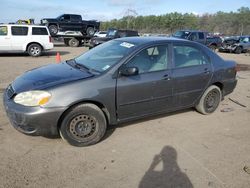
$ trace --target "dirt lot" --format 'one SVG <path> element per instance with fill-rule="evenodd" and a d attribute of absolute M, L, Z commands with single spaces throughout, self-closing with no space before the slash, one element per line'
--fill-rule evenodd
<path fill-rule="evenodd" d="M 242 169 L 250 168 L 250 71 L 240 71 L 238 75 L 238 85 L 234 92 L 223 101 L 217 111 L 211 115 L 205 116 L 198 113 L 192 109 L 155 117 L 140 121 L 132 122 L 114 127 L 110 127 L 104 140 L 96 145 L 90 147 L 80 148 L 73 147 L 59 139 L 51 139 L 40 137 L 34 137 L 23 135 L 11 127 L 3 109 L 2 99 L 0 102 L 0 187 L 78 187 L 113 188 L 153 187 L 230 187 L 243 188 L 250 187 L 250 175 Z M 75 48 L 56 46 L 53 51 L 47 53 L 42 57 L 34 58 L 21 54 L 0 54 L 0 95 L 1 99 L 3 90 L 13 79 L 27 70 L 43 65 L 55 62 L 55 53 L 60 51 L 62 60 L 69 59 L 85 51 L 85 47 Z M 250 65 L 250 56 L 245 54 L 238 55 L 232 54 L 220 54 L 223 58 L 236 60 L 240 64 Z M 247 106 L 243 107 L 236 104 L 229 100 L 229 97 Z M 220 112 L 226 108 L 231 108 L 231 112 Z"/>

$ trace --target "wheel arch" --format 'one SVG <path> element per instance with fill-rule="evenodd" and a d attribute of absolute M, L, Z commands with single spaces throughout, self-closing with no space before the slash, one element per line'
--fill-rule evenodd
<path fill-rule="evenodd" d="M 44 48 L 43 45 L 38 42 L 30 42 L 26 45 L 25 49 L 26 53 L 28 51 L 28 47 L 33 44 L 36 44 L 40 46 L 43 52 Z"/>
<path fill-rule="evenodd" d="M 70 105 L 61 115 L 57 123 L 57 128 L 59 128 L 61 124 L 62 120 L 63 122 L 63 118 L 68 112 L 68 111 L 77 106 L 81 104 L 93 104 L 100 108 L 104 114 L 105 118 L 106 118 L 107 124 L 108 125 L 110 121 L 110 114 L 108 110 L 101 102 L 90 100 L 85 100 L 83 101 L 79 101 Z"/>

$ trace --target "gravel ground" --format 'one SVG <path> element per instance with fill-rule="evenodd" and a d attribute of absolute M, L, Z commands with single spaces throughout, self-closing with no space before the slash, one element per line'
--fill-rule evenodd
<path fill-rule="evenodd" d="M 41 137 L 34 137 L 23 135 L 11 127 L 3 109 L 2 99 L 0 102 L 0 187 L 82 187 L 106 188 L 160 187 L 230 187 L 243 188 L 250 187 L 250 123 L 250 71 L 239 71 L 238 76 L 238 84 L 234 92 L 225 98 L 215 113 L 205 116 L 198 113 L 192 109 L 190 109 L 111 127 L 108 129 L 105 139 L 96 145 L 82 148 L 72 147 L 58 138 L 52 139 Z M 23 54 L 0 54 L 0 98 L 4 88 L 16 77 L 26 71 L 46 64 L 55 63 L 56 52 L 60 52 L 62 60 L 70 59 L 86 51 L 85 47 L 73 48 L 57 45 L 53 51 L 48 52 L 41 57 L 33 58 Z M 246 54 L 233 54 L 219 53 L 223 58 L 235 60 L 239 63 L 250 66 L 250 56 Z M 247 106 L 243 107 L 232 102 L 229 97 Z M 231 112 L 220 112 L 226 109 L 231 109 Z"/>

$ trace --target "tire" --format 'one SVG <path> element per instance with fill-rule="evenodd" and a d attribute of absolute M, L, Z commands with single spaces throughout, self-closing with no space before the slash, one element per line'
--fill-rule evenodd
<path fill-rule="evenodd" d="M 222 96 L 220 88 L 214 85 L 208 87 L 202 96 L 199 102 L 195 107 L 197 111 L 201 113 L 207 115 L 205 114 L 210 114 L 214 112 L 217 108 L 218 107 L 220 102 L 222 98 Z"/>
<path fill-rule="evenodd" d="M 242 47 L 238 46 L 235 50 L 235 53 L 238 54 L 242 53 L 242 49 L 243 51 Z"/>
<path fill-rule="evenodd" d="M 28 54 L 33 57 L 37 57 L 41 55 L 42 51 L 42 47 L 38 44 L 33 43 L 35 44 L 30 44 L 27 49 Z"/>
<path fill-rule="evenodd" d="M 92 27 L 88 27 L 86 31 L 86 34 L 89 36 L 94 36 L 95 32 L 94 28 Z"/>
<path fill-rule="evenodd" d="M 216 51 L 217 48 L 216 45 L 212 44 L 214 45 L 210 45 L 209 47 L 212 51 Z"/>
<path fill-rule="evenodd" d="M 65 38 L 64 40 L 64 44 L 67 46 L 69 46 L 69 40 L 71 39 Z"/>
<path fill-rule="evenodd" d="M 87 146 L 95 144 L 100 141 L 103 137 L 106 131 L 107 124 L 106 119 L 104 114 L 100 108 L 93 104 L 85 103 L 87 104 L 82 104 L 75 107 L 69 110 L 62 121 L 59 131 L 61 137 L 65 140 L 71 145 L 80 147 Z"/>
<path fill-rule="evenodd" d="M 74 47 L 78 47 L 80 45 L 80 41 L 75 38 L 71 38 L 73 39 L 70 39 L 68 43 L 69 43 L 69 46 Z"/>
<path fill-rule="evenodd" d="M 57 32 L 58 34 L 58 29 L 57 25 L 49 25 L 49 27 L 48 28 L 51 35 L 52 36 L 56 36 Z"/>

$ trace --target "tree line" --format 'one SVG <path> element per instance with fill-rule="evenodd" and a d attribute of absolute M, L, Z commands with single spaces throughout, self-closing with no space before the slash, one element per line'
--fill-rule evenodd
<path fill-rule="evenodd" d="M 196 15 L 192 13 L 186 13 L 184 14 L 176 12 L 155 16 L 157 15 L 141 16 L 133 16 L 129 15 L 124 17 L 120 19 L 115 19 L 101 23 L 101 30 L 106 30 L 109 28 L 130 29 L 137 30 L 141 33 L 158 33 L 171 34 L 177 30 L 184 29 L 195 29 L 207 31 L 213 33 L 220 33 L 226 35 L 243 35 L 250 34 L 250 11 L 249 7 L 241 7 L 235 12 L 224 12 L 220 11 L 214 14 L 210 14 Z"/>

